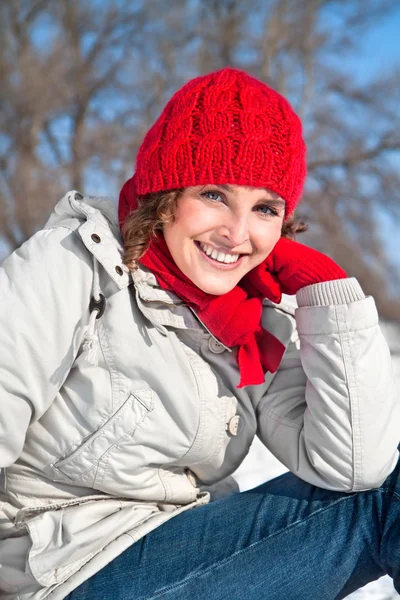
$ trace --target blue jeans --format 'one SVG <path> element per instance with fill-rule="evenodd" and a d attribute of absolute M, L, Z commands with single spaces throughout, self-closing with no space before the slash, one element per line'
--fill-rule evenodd
<path fill-rule="evenodd" d="M 393 578 L 396 590 L 400 593 L 400 460 L 395 470 L 380 488 L 364 492 L 348 494 L 328 491 L 309 485 L 289 472 L 250 491 L 228 497 L 179 515 L 138 541 L 103 569 L 66 597 L 70 600 L 263 600 L 330 600 L 344 598 L 355 590 L 387 573 Z"/>

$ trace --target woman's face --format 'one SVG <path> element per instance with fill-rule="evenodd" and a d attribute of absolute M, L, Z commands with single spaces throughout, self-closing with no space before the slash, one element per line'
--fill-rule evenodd
<path fill-rule="evenodd" d="M 236 185 L 213 185 L 187 187 L 178 199 L 173 222 L 164 225 L 164 237 L 173 259 L 182 272 L 198 287 L 209 294 L 220 295 L 232 290 L 248 272 L 263 261 L 270 253 L 280 237 L 285 211 L 285 202 L 276 194 L 261 188 L 254 188 Z"/>

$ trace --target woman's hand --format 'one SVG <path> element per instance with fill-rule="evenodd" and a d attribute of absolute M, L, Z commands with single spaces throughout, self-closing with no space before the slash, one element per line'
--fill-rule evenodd
<path fill-rule="evenodd" d="M 282 294 L 283 293 L 292 295 L 302 288 L 309 285 L 322 282 L 346 278 L 347 276 L 344 270 L 330 258 L 322 253 L 316 250 L 292 240 L 281 237 L 268 257 L 265 262 L 268 272 L 271 276 L 271 288 L 272 296 L 276 298 L 278 286 Z"/>

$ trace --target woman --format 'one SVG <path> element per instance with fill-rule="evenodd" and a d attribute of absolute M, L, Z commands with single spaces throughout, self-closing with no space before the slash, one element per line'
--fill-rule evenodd
<path fill-rule="evenodd" d="M 316 599 L 340 598 L 388 571 L 400 591 L 398 440 L 398 402 L 388 349 L 379 329 L 374 301 L 331 259 L 290 239 L 299 228 L 293 216 L 305 179 L 305 151 L 300 122 L 285 99 L 244 72 L 226 69 L 192 80 L 174 95 L 144 140 L 138 154 L 135 176 L 121 190 L 118 221 L 111 201 L 70 192 L 58 204 L 45 227 L 14 253 L 2 267 L 0 463 L 2 470 L 0 579 L 3 598 L 101 599 L 276 598 Z M 291 472 L 252 491 L 235 495 L 232 474 L 246 456 L 255 433 Z M 296 295 L 299 307 L 295 313 L 293 299 L 281 294 Z"/>

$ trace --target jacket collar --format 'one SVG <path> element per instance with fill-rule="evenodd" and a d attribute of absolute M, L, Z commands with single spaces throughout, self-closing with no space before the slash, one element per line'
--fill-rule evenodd
<path fill-rule="evenodd" d="M 127 287 L 131 283 L 132 279 L 130 271 L 123 263 L 123 248 L 121 242 L 116 238 L 107 225 L 96 219 L 89 219 L 78 228 L 78 232 L 84 244 L 90 252 L 103 267 L 111 278 L 121 290 Z"/>
<path fill-rule="evenodd" d="M 136 288 L 138 290 L 140 298 L 145 302 L 158 302 L 165 305 L 182 305 L 185 303 L 173 292 L 164 290 L 160 287 L 156 278 L 153 272 L 145 267 L 140 265 L 136 271 L 132 273 L 132 278 Z"/>
<path fill-rule="evenodd" d="M 164 290 L 159 287 L 156 277 L 150 270 L 141 265 L 132 275 L 136 291 L 136 300 L 139 308 L 146 318 L 163 334 L 167 335 L 166 325 L 177 329 L 207 330 L 214 339 L 219 341 L 207 328 L 198 317 L 196 313 L 178 296 L 172 292 Z M 228 347 L 224 346 L 227 350 L 231 350 Z"/>
<path fill-rule="evenodd" d="M 123 249 L 118 220 L 116 203 L 112 198 L 85 196 L 74 190 L 67 193 L 56 205 L 45 227 L 64 226 L 76 231 L 91 254 L 103 267 L 111 278 L 120 289 L 126 288 L 132 281 L 131 273 L 123 263 Z"/>

